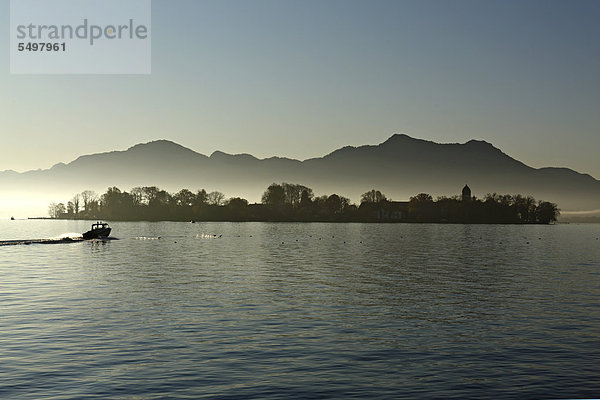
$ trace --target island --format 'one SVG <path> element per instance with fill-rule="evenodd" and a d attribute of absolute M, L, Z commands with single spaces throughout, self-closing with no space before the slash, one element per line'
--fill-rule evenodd
<path fill-rule="evenodd" d="M 373 189 L 366 192 L 361 196 L 360 204 L 352 204 L 348 198 L 337 194 L 315 196 L 311 188 L 298 184 L 273 183 L 264 192 L 261 203 L 252 204 L 240 197 L 226 199 L 222 192 L 208 192 L 203 189 L 193 192 L 185 188 L 173 194 L 155 187 L 136 187 L 127 192 L 113 186 L 100 196 L 89 190 L 76 195 L 66 203 L 52 203 L 49 207 L 49 217 L 56 219 L 71 219 L 129 221 L 165 221 L 298 222 L 385 222 L 498 224 L 549 224 L 557 221 L 560 212 L 556 204 L 546 201 L 538 201 L 531 196 L 490 193 L 479 199 L 472 195 L 470 187 L 465 185 L 460 194 L 448 197 L 443 196 L 436 199 L 425 193 L 418 194 L 405 201 L 393 201 L 377 190 Z"/>

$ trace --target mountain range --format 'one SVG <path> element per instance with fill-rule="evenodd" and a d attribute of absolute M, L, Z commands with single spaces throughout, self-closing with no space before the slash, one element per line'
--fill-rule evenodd
<path fill-rule="evenodd" d="M 55 202 L 65 202 L 75 194 L 85 190 L 95 190 L 99 195 L 114 185 L 125 191 L 137 186 L 157 186 L 171 192 L 186 188 L 194 191 L 201 188 L 221 191 L 228 197 L 241 196 L 252 202 L 258 201 L 268 185 L 274 182 L 298 183 L 312 188 L 316 195 L 337 193 L 357 202 L 363 192 L 375 188 L 395 200 L 406 200 L 411 196 L 424 192 L 434 196 L 459 194 L 465 183 L 470 186 L 475 196 L 482 197 L 488 193 L 532 195 L 536 198 L 554 202 L 563 210 L 600 210 L 600 182 L 592 177 L 566 168 L 533 168 L 507 155 L 486 141 L 471 140 L 463 144 L 443 144 L 412 138 L 403 134 L 395 134 L 379 145 L 347 146 L 321 157 L 302 161 L 277 157 L 260 159 L 248 154 L 227 154 L 219 151 L 207 156 L 167 140 L 160 140 L 134 146 L 126 150 L 82 156 L 67 164 L 58 164 L 49 169 L 19 173 L 12 171 L 0 172 L 0 198 L 26 196 L 30 199 L 40 199 L 39 205 L 32 200 L 43 213 L 51 196 Z M 0 209 L 8 205 L 0 202 Z"/>

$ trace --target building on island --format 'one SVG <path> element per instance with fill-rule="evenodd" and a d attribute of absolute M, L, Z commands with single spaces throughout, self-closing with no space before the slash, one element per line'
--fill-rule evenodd
<path fill-rule="evenodd" d="M 462 201 L 467 202 L 468 202 L 472 200 L 471 194 L 471 190 L 468 185 L 465 185 L 463 189 L 462 190 Z"/>

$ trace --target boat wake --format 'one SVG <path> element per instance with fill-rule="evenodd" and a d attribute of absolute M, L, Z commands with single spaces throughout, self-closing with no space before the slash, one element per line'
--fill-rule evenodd
<path fill-rule="evenodd" d="M 69 243 L 82 242 L 84 238 L 78 237 L 80 238 L 74 238 L 67 237 L 63 238 L 38 239 L 17 240 L 0 241 L 0 246 L 28 245 L 37 244 L 60 244 Z"/>
<path fill-rule="evenodd" d="M 31 245 L 38 244 L 65 244 L 70 243 L 102 241 L 119 240 L 116 238 L 110 237 L 93 239 L 89 240 L 84 240 L 81 234 L 77 233 L 66 233 L 54 238 L 36 239 L 12 240 L 8 240 L 0 241 L 0 247 L 5 246 Z"/>

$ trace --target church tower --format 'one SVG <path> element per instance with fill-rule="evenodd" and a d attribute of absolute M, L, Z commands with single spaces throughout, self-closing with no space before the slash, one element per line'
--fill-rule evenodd
<path fill-rule="evenodd" d="M 471 190 L 468 185 L 465 185 L 463 189 L 462 190 L 462 201 L 466 202 L 471 201 L 472 197 L 471 196 Z"/>

